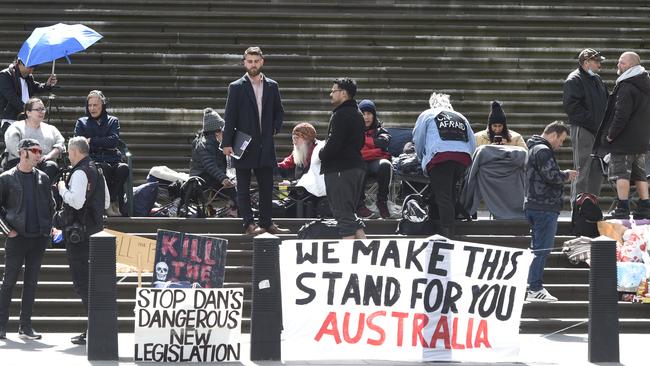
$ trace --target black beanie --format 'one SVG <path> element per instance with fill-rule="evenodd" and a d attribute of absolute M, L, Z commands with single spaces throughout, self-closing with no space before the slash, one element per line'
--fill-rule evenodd
<path fill-rule="evenodd" d="M 493 101 L 491 105 L 491 110 L 488 117 L 488 125 L 495 123 L 500 123 L 506 125 L 506 116 L 501 107 L 500 103 L 497 101 Z"/>

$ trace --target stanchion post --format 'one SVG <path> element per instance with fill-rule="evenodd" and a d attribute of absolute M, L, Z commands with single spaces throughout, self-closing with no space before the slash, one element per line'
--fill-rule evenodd
<path fill-rule="evenodd" d="M 250 359 L 254 361 L 263 360 L 280 360 L 281 356 L 280 340 L 282 325 L 282 312 L 279 264 L 279 247 L 281 239 L 269 233 L 256 236 L 253 240 L 252 304 L 251 317 L 251 338 Z"/>
<path fill-rule="evenodd" d="M 593 363 L 608 362 L 619 363 L 619 318 L 617 284 L 616 257 L 616 242 L 609 239 L 596 239 L 591 241 L 589 284 L 589 298 L 588 313 L 589 317 L 588 334 L 588 360 Z"/>
<path fill-rule="evenodd" d="M 116 237 L 103 231 L 90 236 L 89 261 L 89 282 L 88 313 L 87 356 L 88 360 L 118 360 L 118 328 L 116 290 Z"/>

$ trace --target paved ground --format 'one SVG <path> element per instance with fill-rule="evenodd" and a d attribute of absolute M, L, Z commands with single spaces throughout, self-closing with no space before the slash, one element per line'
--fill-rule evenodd
<path fill-rule="evenodd" d="M 82 365 L 137 365 L 133 361 L 133 334 L 119 334 L 119 361 L 87 361 L 85 347 L 75 346 L 68 341 L 73 334 L 55 333 L 46 333 L 41 341 L 24 341 L 18 338 L 17 333 L 10 333 L 6 341 L 0 341 L 0 365 L 44 365 L 48 366 L 61 365 L 71 366 Z M 500 366 L 519 365 L 588 365 L 588 337 L 584 334 L 558 334 L 550 336 L 521 334 L 521 349 L 519 358 L 510 362 L 495 363 Z M 620 345 L 620 363 L 606 363 L 601 365 L 643 366 L 650 364 L 647 350 L 650 343 L 650 334 L 622 334 L 619 339 Z M 360 361 L 318 362 L 292 362 L 288 365 L 418 365 L 423 364 L 444 365 L 448 363 L 414 363 L 361 360 Z M 282 365 L 282 362 L 251 362 L 248 358 L 249 351 L 248 344 L 243 344 L 242 355 L 246 359 L 241 361 L 240 365 Z M 487 363 L 461 363 L 465 365 L 482 365 Z M 452 365 L 461 365 L 457 362 Z"/>

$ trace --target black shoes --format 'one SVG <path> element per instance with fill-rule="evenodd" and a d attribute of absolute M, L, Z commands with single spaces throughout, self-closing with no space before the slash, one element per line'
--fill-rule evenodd
<path fill-rule="evenodd" d="M 4 326 L 0 326 L 0 340 L 5 339 L 6 339 L 6 330 Z"/>
<path fill-rule="evenodd" d="M 77 336 L 71 338 L 71 342 L 76 345 L 86 345 L 86 332 L 83 332 L 83 333 Z"/>
<path fill-rule="evenodd" d="M 629 208 L 625 208 L 617 207 L 616 209 L 609 212 L 605 217 L 606 221 L 608 219 L 629 219 L 630 213 Z"/>
<path fill-rule="evenodd" d="M 34 340 L 38 340 L 42 338 L 41 334 L 35 332 L 31 325 L 20 325 L 18 333 L 20 338 Z"/>

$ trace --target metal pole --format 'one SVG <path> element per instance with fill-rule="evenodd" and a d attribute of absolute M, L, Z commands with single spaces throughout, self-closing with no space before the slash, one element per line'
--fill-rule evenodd
<path fill-rule="evenodd" d="M 619 318 L 616 261 L 616 242 L 612 240 L 592 240 L 590 255 L 591 265 L 589 276 L 589 302 L 588 311 L 589 315 L 588 336 L 588 360 L 593 363 L 606 362 L 619 363 Z"/>
<path fill-rule="evenodd" d="M 116 237 L 103 231 L 90 236 L 89 267 L 88 328 L 87 341 L 87 360 L 118 360 L 118 330 L 115 271 L 116 265 Z"/>
<path fill-rule="evenodd" d="M 253 242 L 252 304 L 251 317 L 251 338 L 250 359 L 254 361 L 261 360 L 280 360 L 281 356 L 280 339 L 282 324 L 282 312 L 280 284 L 279 257 L 279 246 L 282 240 L 275 236 L 267 233 L 254 237 Z"/>

